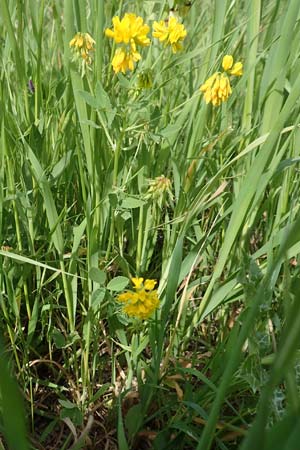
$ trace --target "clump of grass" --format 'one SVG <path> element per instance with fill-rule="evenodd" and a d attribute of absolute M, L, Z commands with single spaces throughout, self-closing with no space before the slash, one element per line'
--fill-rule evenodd
<path fill-rule="evenodd" d="M 293 448 L 299 411 L 298 340 L 299 253 L 300 249 L 299 197 L 299 25 L 297 0 L 259 2 L 151 2 L 58 1 L 34 3 L 1 0 L 1 80 L 0 249 L 1 319 L 6 357 L 3 367 L 5 378 L 14 373 L 23 394 L 28 424 L 27 433 L 31 448 L 186 449 Z M 2 417 L 0 432 L 10 442 L 14 417 L 6 402 L 1 377 Z M 19 414 L 19 448 L 27 448 L 24 422 Z M 240 75 L 229 86 L 229 74 Z M 289 437 L 279 441 L 278 433 Z M 219 73 L 222 64 L 227 75 Z"/>

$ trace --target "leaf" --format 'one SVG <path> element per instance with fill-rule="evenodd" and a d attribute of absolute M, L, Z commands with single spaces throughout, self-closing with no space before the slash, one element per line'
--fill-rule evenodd
<path fill-rule="evenodd" d="M 80 242 L 83 236 L 84 231 L 86 227 L 86 219 L 87 218 L 83 219 L 82 223 L 77 226 L 74 226 L 73 229 L 73 236 L 74 236 L 73 240 L 72 253 L 74 254 L 77 250 L 80 244 Z"/>
<path fill-rule="evenodd" d="M 118 446 L 119 450 L 129 450 L 128 444 L 126 439 L 124 427 L 123 422 L 122 414 L 121 401 L 119 396 L 118 416 L 117 432 L 118 440 Z"/>
<path fill-rule="evenodd" d="M 91 280 L 100 284 L 104 284 L 104 283 L 106 279 L 106 273 L 103 271 L 95 267 L 92 267 L 89 272 L 89 277 Z"/>
<path fill-rule="evenodd" d="M 126 277 L 122 276 L 118 276 L 114 278 L 108 283 L 107 288 L 108 289 L 112 291 L 120 292 L 121 291 L 128 285 L 129 281 L 130 280 Z"/>
<path fill-rule="evenodd" d="M 27 147 L 27 151 L 31 166 L 32 171 L 41 191 L 43 198 L 48 221 L 49 225 L 50 232 L 52 236 L 53 242 L 56 248 L 59 253 L 63 253 L 64 244 L 61 226 L 55 204 L 54 199 L 50 187 L 44 171 L 41 166 L 36 156 L 32 150 L 28 145 Z"/>
<path fill-rule="evenodd" d="M 66 340 L 65 337 L 58 329 L 54 328 L 51 333 L 51 337 L 53 340 L 55 346 L 59 349 L 64 348 L 66 344 Z"/>
<path fill-rule="evenodd" d="M 1 339 L 0 344 L 0 384 L 1 406 L 1 433 L 4 433 L 6 440 L 7 448 L 21 450 L 29 450 L 29 446 L 26 437 L 26 433 L 25 418 L 26 416 L 19 388 L 15 380 L 11 375 L 6 355 L 3 350 L 5 347 Z"/>
<path fill-rule="evenodd" d="M 60 418 L 62 419 L 69 418 L 73 424 L 78 426 L 82 425 L 83 421 L 83 415 L 79 408 L 74 405 L 73 406 L 75 407 L 71 408 L 63 408 L 60 412 Z"/>
<path fill-rule="evenodd" d="M 110 110 L 112 107 L 110 99 L 108 95 L 104 89 L 100 81 L 101 80 L 98 80 L 96 86 L 96 95 L 97 103 L 102 107 L 100 108 Z"/>
<path fill-rule="evenodd" d="M 95 402 L 103 395 L 108 391 L 111 386 L 111 384 L 109 383 L 105 383 L 107 384 L 102 385 L 100 389 L 96 392 L 90 400 L 89 403 L 93 403 Z"/>
<path fill-rule="evenodd" d="M 90 120 L 86 119 L 88 120 L 82 120 L 81 123 L 87 125 L 91 126 L 93 128 L 97 129 L 101 129 L 102 127 L 94 122 L 95 121 Z"/>
<path fill-rule="evenodd" d="M 10 251 L 8 251 L 0 250 L 0 255 L 6 257 L 7 257 L 22 263 L 26 263 L 31 264 L 35 266 L 40 267 L 56 272 L 60 274 L 65 273 L 66 275 L 70 275 L 78 278 L 78 276 L 62 270 L 34 260 L 17 254 Z"/>
<path fill-rule="evenodd" d="M 289 167 L 293 166 L 295 164 L 300 163 L 300 158 L 290 158 L 292 159 L 287 159 L 280 162 L 275 173 L 276 174 L 284 170 Z"/>
<path fill-rule="evenodd" d="M 280 422 L 273 426 L 267 433 L 266 443 L 265 450 L 287 450 L 294 449 L 298 448 L 300 440 L 300 420 L 298 416 L 294 415 L 289 415 Z"/>
<path fill-rule="evenodd" d="M 162 315 L 162 321 L 164 322 L 166 321 L 173 303 L 174 303 L 174 300 L 178 284 L 182 261 L 183 243 L 183 235 L 181 235 L 177 241 L 170 260 L 170 264 L 167 277 L 166 298 L 165 302 L 163 306 Z"/>
<path fill-rule="evenodd" d="M 116 112 L 116 110 L 112 108 L 111 102 L 109 97 L 107 93 L 104 89 L 100 81 L 98 80 L 96 87 L 96 98 L 98 103 L 100 107 L 104 112 L 106 117 L 107 125 L 110 126 L 115 116 Z"/>
<path fill-rule="evenodd" d="M 98 310 L 101 304 L 103 299 L 105 298 L 105 294 L 106 292 L 104 288 L 99 288 L 101 289 L 97 289 L 92 293 L 91 304 L 93 310 L 96 311 Z"/>
<path fill-rule="evenodd" d="M 71 156 L 73 152 L 74 151 L 70 150 L 65 154 L 64 154 L 60 160 L 58 162 L 53 168 L 51 173 L 53 178 L 55 179 L 59 177 L 63 172 L 69 164 L 71 159 Z"/>
<path fill-rule="evenodd" d="M 60 399 L 57 401 L 62 405 L 60 406 L 64 406 L 62 407 L 68 409 L 73 409 L 77 407 L 75 403 L 74 405 L 71 401 L 67 400 L 64 400 Z"/>
<path fill-rule="evenodd" d="M 28 336 L 27 343 L 30 344 L 31 342 L 35 331 L 39 316 L 39 299 L 40 298 L 36 297 L 33 308 L 32 313 L 32 315 L 29 320 L 28 327 Z"/>
<path fill-rule="evenodd" d="M 142 404 L 136 404 L 131 407 L 126 415 L 125 420 L 125 425 L 130 439 L 138 432 L 142 424 L 143 418 Z"/>
<path fill-rule="evenodd" d="M 135 197 L 127 197 L 122 201 L 121 206 L 123 208 L 131 209 L 138 208 L 144 205 L 145 203 L 144 201 Z"/>
<path fill-rule="evenodd" d="M 178 124 L 170 124 L 160 132 L 160 135 L 165 138 L 173 142 L 174 142 L 177 137 L 177 136 L 182 129 Z"/>
<path fill-rule="evenodd" d="M 96 98 L 89 93 L 90 92 L 82 91 L 80 89 L 79 93 L 80 95 L 85 101 L 88 105 L 95 109 L 99 108 L 100 105 L 99 104 Z"/>
<path fill-rule="evenodd" d="M 120 85 L 126 89 L 130 89 L 131 85 L 131 84 L 127 78 L 123 75 L 120 73 L 117 74 L 117 75 Z"/>

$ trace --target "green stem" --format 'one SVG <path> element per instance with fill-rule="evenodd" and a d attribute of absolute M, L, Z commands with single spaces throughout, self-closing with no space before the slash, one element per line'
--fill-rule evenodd
<path fill-rule="evenodd" d="M 28 94 L 26 78 L 26 74 L 24 70 L 26 66 L 23 58 L 22 60 L 22 50 L 20 51 L 17 41 L 12 23 L 11 16 L 10 12 L 8 7 L 7 0 L 0 0 L 1 11 L 2 15 L 3 22 L 6 28 L 8 35 L 14 58 L 14 62 L 16 66 L 17 73 L 21 87 L 21 91 L 23 92 L 25 107 L 25 114 L 28 121 L 29 119 L 29 111 Z M 24 39 L 21 39 L 21 46 Z"/>
<path fill-rule="evenodd" d="M 254 93 L 255 71 L 255 67 L 257 59 L 258 40 L 259 32 L 260 20 L 261 4 L 261 0 L 250 0 L 248 4 L 249 14 L 249 19 L 247 27 L 247 48 L 249 49 L 247 57 L 247 67 L 250 71 L 248 76 L 246 93 L 244 109 L 243 114 L 242 126 L 245 131 L 249 131 L 251 129 L 252 119 L 253 97 Z"/>
<path fill-rule="evenodd" d="M 38 42 L 37 65 L 37 69 L 35 87 L 36 88 L 35 93 L 35 120 L 37 121 L 40 116 L 40 107 L 42 95 L 41 78 L 41 74 L 42 52 L 42 42 L 44 18 L 44 0 L 40 1 L 39 22 Z"/>
<path fill-rule="evenodd" d="M 113 189 L 117 186 L 118 178 L 119 159 L 122 146 L 123 139 L 125 132 L 125 127 L 123 123 L 123 127 L 120 133 L 120 137 L 117 144 L 115 151 L 114 158 L 113 179 L 113 181 L 112 185 Z M 107 259 L 108 261 L 111 250 L 113 244 L 114 228 L 114 210 L 111 206 L 111 219 L 109 237 L 107 249 L 106 254 L 106 261 Z"/>
<path fill-rule="evenodd" d="M 101 81 L 102 79 L 103 56 L 104 40 L 104 0 L 97 0 L 94 7 L 96 8 L 97 14 L 97 24 L 95 36 L 96 42 L 96 66 L 95 75 L 96 79 Z"/>
<path fill-rule="evenodd" d="M 139 215 L 138 234 L 137 246 L 136 259 L 136 272 L 137 276 L 140 276 L 141 262 L 142 249 L 144 232 L 144 208 L 142 205 L 140 208 Z"/>
<path fill-rule="evenodd" d="M 65 266 L 63 258 L 63 255 L 60 255 L 60 268 L 62 272 L 62 277 L 63 281 L 64 291 L 66 301 L 67 309 L 69 323 L 70 333 L 74 332 L 75 328 L 74 321 L 74 317 L 73 304 L 72 297 L 70 291 L 70 287 L 67 279 Z"/>
<path fill-rule="evenodd" d="M 120 16 L 122 11 L 123 5 L 124 0 L 120 0 L 119 5 L 119 7 L 117 15 Z M 111 78 L 112 65 L 110 63 L 108 70 L 107 76 L 107 80 L 110 80 Z M 112 61 L 114 52 L 115 52 L 115 41 L 113 41 L 112 49 L 111 52 L 110 61 Z"/>

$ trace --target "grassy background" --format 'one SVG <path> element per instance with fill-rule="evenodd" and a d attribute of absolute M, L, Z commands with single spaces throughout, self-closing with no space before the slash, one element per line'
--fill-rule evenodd
<path fill-rule="evenodd" d="M 23 449 L 78 449 L 82 448 L 141 449 L 294 449 L 299 441 L 300 319 L 298 314 L 300 289 L 299 270 L 300 236 L 299 203 L 300 132 L 299 128 L 300 64 L 299 0 L 193 1 L 191 7 L 174 1 L 19 1 L 0 0 L 1 59 L 0 98 L 0 286 L 2 343 L 0 379 L 2 448 Z M 167 16 L 171 7 L 178 8 L 188 33 L 182 53 L 174 55 L 154 41 L 133 74 L 114 76 L 110 63 L 114 48 L 103 32 L 114 15 L 133 11 L 149 23 Z M 161 307 L 152 319 L 143 323 L 125 317 L 114 297 L 127 286 L 131 275 L 158 279 Z M 198 88 L 220 65 L 225 53 L 244 63 L 244 75 L 233 83 L 233 95 L 218 109 L 205 104 Z M 97 40 L 93 69 L 82 78 L 77 64 L 72 62 L 68 43 L 77 31 L 88 32 Z M 163 176 L 171 181 L 171 189 L 151 194 L 154 179 Z M 152 89 L 138 89 L 138 77 L 144 70 L 153 75 Z M 14 373 L 22 392 L 25 414 L 21 409 L 17 386 L 9 378 Z M 35 93 L 28 89 L 29 79 L 34 83 Z"/>

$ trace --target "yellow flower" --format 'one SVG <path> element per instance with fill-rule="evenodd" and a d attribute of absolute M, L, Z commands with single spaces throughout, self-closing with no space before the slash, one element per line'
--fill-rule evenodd
<path fill-rule="evenodd" d="M 226 101 L 232 92 L 228 76 L 225 74 L 215 73 L 200 87 L 200 91 L 204 93 L 204 98 L 207 104 L 210 102 L 215 106 L 219 106 L 221 103 Z"/>
<path fill-rule="evenodd" d="M 142 17 L 137 16 L 132 13 L 126 13 L 121 21 L 117 15 L 112 19 L 113 25 L 113 30 L 109 29 L 104 30 L 106 36 L 114 39 L 116 43 L 123 43 L 127 44 L 136 45 L 146 46 L 150 45 L 150 40 L 147 36 L 150 29 L 148 25 L 144 24 Z"/>
<path fill-rule="evenodd" d="M 243 64 L 240 62 L 236 62 L 238 63 L 235 63 L 231 71 L 230 72 L 231 75 L 240 76 L 242 76 L 243 72 Z"/>
<path fill-rule="evenodd" d="M 179 23 L 176 17 L 172 16 L 168 20 L 167 24 L 163 21 L 153 23 L 153 34 L 152 32 L 153 37 L 158 38 L 161 43 L 165 41 L 166 45 L 171 45 L 173 54 L 182 49 L 182 41 L 186 38 L 187 33 L 183 24 Z"/>
<path fill-rule="evenodd" d="M 145 195 L 145 198 L 160 203 L 164 201 L 164 204 L 168 204 L 168 201 L 173 201 L 172 186 L 171 180 L 163 175 L 161 175 L 153 179 L 149 179 L 148 183 L 149 187 Z"/>
<path fill-rule="evenodd" d="M 121 71 L 124 73 L 128 70 L 134 70 L 134 63 L 141 59 L 141 55 L 137 50 L 137 46 L 146 46 L 150 45 L 150 39 L 146 36 L 150 29 L 148 25 L 144 24 L 142 17 L 137 16 L 132 13 L 126 13 L 122 19 L 116 16 L 112 19 L 113 25 L 113 29 L 105 29 L 105 35 L 110 38 L 113 38 L 117 44 L 126 44 L 117 49 L 112 61 L 112 65 L 116 74 Z"/>
<path fill-rule="evenodd" d="M 143 284 L 144 278 L 133 278 L 135 277 L 131 278 L 131 280 L 133 284 L 135 289 L 141 289 Z"/>
<path fill-rule="evenodd" d="M 133 53 L 134 52 L 127 52 L 126 49 L 122 48 L 118 48 L 115 52 L 112 62 L 112 65 L 115 72 L 116 73 L 120 72 L 124 73 L 128 70 L 134 71 L 134 63 L 141 59 L 141 55 L 137 52 Z"/>
<path fill-rule="evenodd" d="M 241 76 L 243 73 L 243 64 L 240 62 L 236 62 L 233 66 L 233 63 L 234 61 L 232 56 L 230 55 L 225 55 L 222 61 L 222 66 L 224 70 L 228 72 L 232 75 L 237 76 Z"/>
<path fill-rule="evenodd" d="M 200 91 L 204 93 L 204 99 L 207 104 L 211 102 L 215 106 L 219 106 L 221 103 L 226 101 L 232 92 L 229 79 L 226 73 L 227 72 L 232 75 L 237 76 L 241 76 L 243 72 L 243 66 L 241 62 L 238 62 L 233 65 L 234 61 L 232 55 L 225 55 L 222 61 L 222 68 L 226 71 L 222 73 L 216 72 L 210 77 L 206 80 L 204 84 L 200 87 Z"/>
<path fill-rule="evenodd" d="M 132 278 L 133 287 L 134 291 L 127 291 L 118 295 L 117 300 L 122 303 L 124 303 L 123 310 L 128 316 L 132 317 L 136 317 L 140 319 L 146 319 L 151 316 L 151 315 L 159 305 L 159 301 L 157 292 L 154 288 L 156 284 L 156 280 L 146 279 L 145 282 L 143 278 Z"/>
<path fill-rule="evenodd" d="M 232 68 L 233 62 L 233 57 L 230 55 L 225 55 L 222 62 L 222 66 L 225 71 L 227 71 Z"/>
<path fill-rule="evenodd" d="M 91 64 L 92 61 L 91 54 L 94 50 L 95 41 L 88 33 L 84 33 L 78 32 L 73 38 L 70 42 L 69 45 L 72 50 L 74 54 L 74 58 L 76 59 L 80 56 L 87 64 Z"/>
<path fill-rule="evenodd" d="M 154 280 L 147 279 L 146 281 L 145 279 L 144 288 L 147 290 L 153 290 L 155 286 L 158 283 L 156 282 L 158 281 Z"/>
<path fill-rule="evenodd" d="M 165 23 L 162 19 L 162 21 L 158 22 L 155 21 L 153 24 L 153 31 L 152 33 L 153 37 L 157 38 L 162 42 L 166 40 L 168 38 L 169 32 L 168 25 L 167 27 Z"/>

